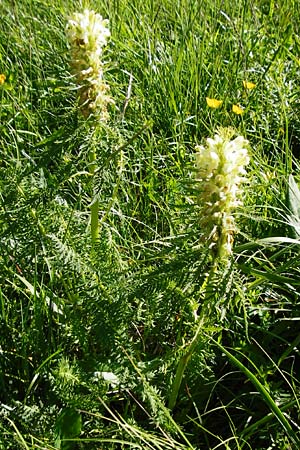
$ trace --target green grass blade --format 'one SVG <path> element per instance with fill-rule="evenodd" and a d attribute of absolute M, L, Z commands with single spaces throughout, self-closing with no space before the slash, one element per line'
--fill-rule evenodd
<path fill-rule="evenodd" d="M 285 431 L 294 444 L 297 445 L 297 448 L 300 448 L 300 440 L 292 428 L 291 424 L 273 399 L 267 390 L 263 385 L 251 371 L 240 361 L 231 353 L 224 347 L 219 343 L 213 339 L 211 339 L 214 344 L 228 357 L 232 364 L 233 364 L 244 373 L 260 393 L 262 398 L 271 410 L 278 421 L 282 426 Z"/>

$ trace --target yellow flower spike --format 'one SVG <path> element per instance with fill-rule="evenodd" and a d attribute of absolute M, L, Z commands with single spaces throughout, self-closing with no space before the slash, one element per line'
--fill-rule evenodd
<path fill-rule="evenodd" d="M 6 76 L 4 74 L 0 74 L 0 85 L 4 84 L 5 80 L 6 80 Z"/>
<path fill-rule="evenodd" d="M 208 107 L 215 109 L 219 108 L 222 105 L 223 101 L 221 100 L 214 99 L 206 97 L 206 102 Z"/>
<path fill-rule="evenodd" d="M 102 60 L 103 50 L 110 36 L 109 23 L 108 19 L 104 19 L 101 15 L 92 10 L 85 9 L 82 13 L 75 13 L 69 18 L 66 29 L 70 48 L 71 58 L 71 67 L 76 79 L 78 87 L 79 100 L 80 110 L 85 118 L 93 116 L 102 122 L 106 122 L 109 118 L 108 105 L 114 103 L 109 93 L 109 87 L 104 78 L 104 64 Z"/>
<path fill-rule="evenodd" d="M 208 242 L 209 248 L 215 248 L 219 257 L 227 259 L 232 253 L 233 236 L 236 229 L 233 211 L 242 204 L 241 199 L 242 190 L 240 186 L 245 179 L 246 172 L 245 166 L 249 164 L 248 147 L 248 141 L 241 136 L 239 136 L 233 139 L 233 131 L 230 127 L 225 129 L 219 129 L 218 133 L 212 138 L 207 138 L 205 145 L 196 145 L 196 179 L 198 186 L 198 203 L 200 207 L 200 221 L 204 240 Z"/>
<path fill-rule="evenodd" d="M 243 85 L 245 89 L 251 90 L 255 88 L 256 86 L 256 84 L 252 82 L 244 81 L 243 80 Z"/>
<path fill-rule="evenodd" d="M 232 104 L 232 112 L 238 115 L 242 115 L 244 113 L 244 109 L 243 109 L 239 106 L 234 104 L 233 106 Z"/>

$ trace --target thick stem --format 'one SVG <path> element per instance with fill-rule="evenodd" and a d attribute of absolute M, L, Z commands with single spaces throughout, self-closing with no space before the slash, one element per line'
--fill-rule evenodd
<path fill-rule="evenodd" d="M 94 198 L 93 200 L 92 198 L 91 213 L 91 232 L 92 246 L 96 243 L 99 238 L 99 202 L 98 198 Z M 97 167 L 97 156 L 95 151 L 94 149 L 90 151 L 89 158 L 90 162 L 89 171 L 92 176 L 92 183 L 94 189 L 94 178 Z"/>
<path fill-rule="evenodd" d="M 168 403 L 168 407 L 171 411 L 175 407 L 178 395 L 182 380 L 183 376 L 185 370 L 191 355 L 190 348 L 187 353 L 184 354 L 181 358 L 177 367 L 176 373 Z"/>
<path fill-rule="evenodd" d="M 206 325 L 210 322 L 212 318 L 211 311 L 213 308 L 214 297 L 213 286 L 214 276 L 216 272 L 217 266 L 217 258 L 216 258 L 210 271 L 203 285 L 205 289 L 205 296 L 203 304 L 201 310 L 200 314 L 197 320 L 198 325 L 193 338 L 190 342 L 184 353 L 181 357 L 178 364 L 170 395 L 169 397 L 168 406 L 170 410 L 173 410 L 175 406 L 185 370 L 192 355 L 199 342 L 199 337 L 204 325 Z"/>
<path fill-rule="evenodd" d="M 92 204 L 91 207 L 91 232 L 92 244 L 95 244 L 99 238 L 99 201 L 98 199 L 94 199 Z"/>
<path fill-rule="evenodd" d="M 179 391 L 182 381 L 185 370 L 191 357 L 198 342 L 198 338 L 201 330 L 203 326 L 203 321 L 202 319 L 198 326 L 196 332 L 189 346 L 185 352 L 182 356 L 177 367 L 174 381 L 172 387 L 170 397 L 169 395 L 168 407 L 171 411 L 175 407 Z"/>
<path fill-rule="evenodd" d="M 174 381 L 172 386 L 171 393 L 169 397 L 168 408 L 172 411 L 175 407 L 179 391 L 182 381 L 183 375 L 191 357 L 198 343 L 200 331 L 202 330 L 203 324 L 203 320 L 200 320 L 195 334 L 193 338 L 185 352 L 180 359 L 178 364 Z"/>

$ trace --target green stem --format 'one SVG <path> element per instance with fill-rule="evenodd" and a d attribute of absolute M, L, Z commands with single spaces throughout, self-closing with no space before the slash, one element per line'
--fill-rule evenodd
<path fill-rule="evenodd" d="M 198 338 L 203 325 L 203 320 L 198 325 L 197 329 L 192 341 L 187 349 L 180 359 L 177 368 L 174 380 L 169 398 L 168 405 L 169 410 L 173 410 L 176 404 L 177 399 L 180 387 L 181 387 L 182 379 L 186 368 L 191 357 L 198 342 Z"/>
<path fill-rule="evenodd" d="M 92 246 L 96 243 L 99 238 L 99 202 L 98 198 L 94 198 L 93 200 L 92 198 L 91 213 L 91 232 Z M 97 156 L 95 151 L 94 149 L 90 151 L 89 159 L 90 161 L 89 171 L 93 178 L 92 182 L 94 188 L 94 177 L 97 167 Z"/>
<path fill-rule="evenodd" d="M 185 370 L 192 355 L 199 342 L 199 336 L 202 330 L 205 323 L 210 322 L 212 318 L 211 311 L 213 307 L 213 301 L 214 297 L 213 290 L 213 282 L 217 267 L 217 258 L 214 262 L 209 274 L 204 282 L 203 287 L 205 290 L 205 296 L 200 315 L 197 320 L 198 325 L 193 338 L 190 342 L 187 348 L 184 353 L 181 357 L 178 364 L 176 371 L 175 378 L 171 390 L 168 403 L 168 409 L 173 410 L 175 406 Z"/>
<path fill-rule="evenodd" d="M 93 204 L 91 206 L 91 233 L 92 243 L 95 244 L 99 238 L 99 218 L 98 220 L 99 214 L 99 201 L 100 200 L 96 199 L 94 201 L 93 199 Z"/>

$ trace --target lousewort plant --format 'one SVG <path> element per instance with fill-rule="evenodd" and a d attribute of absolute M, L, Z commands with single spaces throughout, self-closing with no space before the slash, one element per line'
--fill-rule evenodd
<path fill-rule="evenodd" d="M 196 159 L 197 173 L 196 177 L 198 193 L 198 201 L 201 209 L 200 216 L 200 220 L 203 231 L 203 236 L 210 246 L 216 258 L 227 259 L 232 254 L 233 235 L 236 230 L 234 218 L 232 214 L 236 208 L 242 204 L 241 199 L 241 184 L 245 179 L 245 167 L 249 162 L 249 158 L 247 149 L 248 143 L 241 135 L 232 140 L 233 133 L 233 129 L 221 129 L 219 133 L 214 136 L 214 139 L 208 138 L 205 145 L 196 145 Z"/>
<path fill-rule="evenodd" d="M 84 118 L 88 119 L 95 132 L 96 127 L 102 124 L 108 120 L 109 116 L 107 107 L 109 103 L 114 103 L 109 94 L 109 86 L 104 80 L 104 65 L 102 59 L 103 48 L 106 46 L 110 33 L 108 26 L 109 22 L 108 19 L 103 19 L 101 15 L 91 10 L 85 9 L 83 13 L 74 13 L 69 19 L 67 25 L 67 35 L 70 47 L 71 59 L 71 66 L 77 85 L 79 100 L 79 108 Z M 93 244 L 99 239 L 99 203 L 98 194 L 94 194 L 92 199 L 91 206 L 91 236 Z M 92 141 L 89 156 L 89 171 L 92 177 L 94 177 L 97 169 L 97 154 Z"/>
<path fill-rule="evenodd" d="M 109 86 L 105 83 L 102 57 L 103 49 L 106 46 L 110 33 L 108 26 L 109 22 L 108 19 L 103 19 L 101 15 L 91 10 L 86 10 L 82 13 L 74 13 L 69 19 L 67 25 L 67 35 L 70 46 L 71 58 L 71 66 L 78 85 L 79 101 L 81 111 L 84 117 L 88 117 L 92 115 L 103 121 L 108 119 L 107 105 L 114 102 L 109 95 Z"/>
<path fill-rule="evenodd" d="M 168 403 L 169 408 L 174 409 L 184 372 L 190 359 L 202 336 L 201 332 L 205 329 L 213 328 L 216 314 L 218 299 L 214 292 L 215 278 L 218 270 L 226 270 L 232 253 L 233 237 L 236 228 L 233 213 L 236 208 L 241 205 L 242 182 L 246 181 L 246 174 L 245 167 L 250 162 L 247 149 L 249 142 L 240 135 L 232 140 L 234 132 L 230 129 L 220 129 L 213 139 L 208 137 L 205 145 L 196 145 L 196 168 L 197 200 L 200 207 L 200 223 L 202 227 L 202 238 L 210 248 L 213 259 L 211 269 L 203 285 L 204 297 L 200 306 L 200 313 L 194 312 L 196 320 L 196 328 L 193 338 L 185 348 L 178 364 Z"/>

